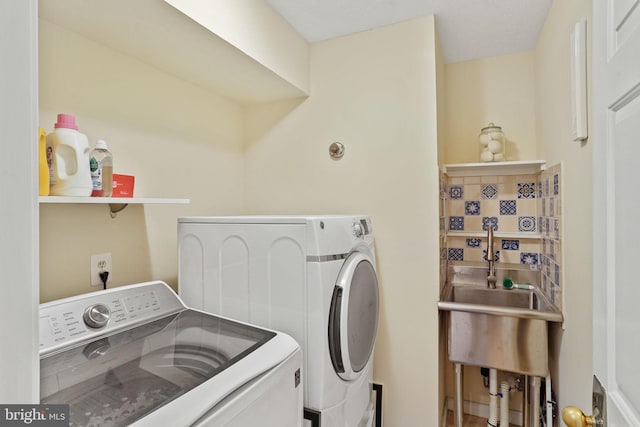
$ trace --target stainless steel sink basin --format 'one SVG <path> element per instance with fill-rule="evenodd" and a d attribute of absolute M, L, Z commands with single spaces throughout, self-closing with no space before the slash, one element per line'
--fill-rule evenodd
<path fill-rule="evenodd" d="M 457 270 L 449 271 L 449 276 L 438 303 L 439 310 L 445 313 L 449 339 L 449 359 L 454 362 L 492 368 L 525 374 L 544 377 L 548 372 L 548 322 L 562 322 L 562 315 L 536 286 L 531 290 L 510 289 L 488 289 L 486 283 L 486 269 L 462 269 L 457 266 Z M 498 273 L 498 283 L 502 284 L 502 276 L 508 274 L 517 281 L 526 276 L 528 283 L 537 283 L 535 278 L 531 279 L 531 272 L 504 271 Z"/>
<path fill-rule="evenodd" d="M 531 319 L 537 319 L 554 322 L 562 322 L 562 314 L 551 304 L 538 288 L 531 290 L 507 289 L 490 289 L 481 284 L 471 285 L 459 285 L 448 283 L 445 287 L 438 305 L 440 310 L 449 311 L 461 311 Z"/>

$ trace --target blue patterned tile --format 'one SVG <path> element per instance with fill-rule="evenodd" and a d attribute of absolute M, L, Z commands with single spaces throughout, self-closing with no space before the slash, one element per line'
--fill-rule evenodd
<path fill-rule="evenodd" d="M 547 256 L 544 260 L 545 274 L 550 277 L 551 275 L 551 269 L 549 259 Z"/>
<path fill-rule="evenodd" d="M 499 204 L 500 214 L 501 215 L 516 215 L 516 200 L 500 200 Z"/>
<path fill-rule="evenodd" d="M 549 178 L 547 175 L 544 180 L 544 197 L 549 197 L 550 195 L 550 187 Z"/>
<path fill-rule="evenodd" d="M 538 265 L 538 254 L 536 253 L 523 252 L 520 255 L 521 264 L 530 265 Z"/>
<path fill-rule="evenodd" d="M 449 248 L 448 251 L 448 260 L 455 261 L 463 261 L 464 259 L 464 249 L 460 248 Z"/>
<path fill-rule="evenodd" d="M 489 227 L 493 226 L 494 231 L 498 231 L 498 218 L 496 217 L 483 217 L 482 220 L 482 227 L 483 231 L 488 231 Z"/>
<path fill-rule="evenodd" d="M 464 194 L 463 187 L 459 186 L 451 186 L 449 189 L 449 197 L 452 199 L 462 199 Z"/>
<path fill-rule="evenodd" d="M 480 215 L 480 202 L 478 201 L 465 201 L 465 215 Z"/>
<path fill-rule="evenodd" d="M 481 239 L 475 238 L 468 238 L 470 239 L 466 239 L 466 243 L 467 247 L 472 248 L 479 248 L 481 245 Z"/>
<path fill-rule="evenodd" d="M 555 281 L 553 282 L 557 285 L 560 285 L 560 266 L 557 264 L 555 264 L 554 267 L 554 275 Z"/>
<path fill-rule="evenodd" d="M 555 195 L 559 195 L 559 176 L 558 174 L 554 174 L 553 179 L 553 194 Z"/>
<path fill-rule="evenodd" d="M 519 183 L 517 184 L 518 190 L 518 198 L 536 198 L 535 183 Z"/>
<path fill-rule="evenodd" d="M 542 182 L 541 178 L 539 178 L 537 183 L 538 189 L 538 197 L 541 198 L 543 197 L 542 190 Z"/>
<path fill-rule="evenodd" d="M 498 250 L 494 252 L 494 261 L 496 262 L 500 262 L 500 251 Z M 483 249 L 482 254 L 482 259 L 485 260 L 487 252 L 486 249 Z"/>
<path fill-rule="evenodd" d="M 502 240 L 502 249 L 505 250 L 519 250 L 519 245 L 520 241 L 518 240 Z"/>
<path fill-rule="evenodd" d="M 464 217 L 462 216 L 451 216 L 449 219 L 449 230 L 456 231 L 463 231 L 464 229 Z"/>
<path fill-rule="evenodd" d="M 545 232 L 546 236 L 550 237 L 551 236 L 550 219 L 551 218 L 546 217 L 544 218 L 544 222 Z"/>
<path fill-rule="evenodd" d="M 522 217 L 518 217 L 518 231 L 521 232 L 535 232 L 536 230 L 536 217 L 532 216 L 520 216 Z"/>
<path fill-rule="evenodd" d="M 546 210 L 547 206 L 546 201 L 548 200 L 544 198 L 542 198 L 541 203 L 541 207 L 542 213 L 541 211 L 542 216 L 546 216 L 547 214 Z"/>
<path fill-rule="evenodd" d="M 497 198 L 498 191 L 497 190 L 497 185 L 495 184 L 482 184 L 481 187 L 481 195 L 482 199 L 493 199 Z"/>
<path fill-rule="evenodd" d="M 555 261 L 556 257 L 555 256 L 555 246 L 554 241 L 550 240 L 549 243 L 549 256 L 551 260 Z"/>
<path fill-rule="evenodd" d="M 558 219 L 554 219 L 553 221 L 554 227 L 554 237 L 557 241 L 558 240 L 560 239 L 559 232 L 559 221 Z"/>

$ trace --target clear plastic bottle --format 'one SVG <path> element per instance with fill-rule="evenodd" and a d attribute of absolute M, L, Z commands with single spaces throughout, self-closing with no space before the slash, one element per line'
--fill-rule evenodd
<path fill-rule="evenodd" d="M 113 173 L 113 156 L 108 150 L 107 143 L 103 140 L 98 140 L 95 147 L 90 154 L 90 167 L 92 183 L 92 197 L 111 197 L 112 193 Z"/>

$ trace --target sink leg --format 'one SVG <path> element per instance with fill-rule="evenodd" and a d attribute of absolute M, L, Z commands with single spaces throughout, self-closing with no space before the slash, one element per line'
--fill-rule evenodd
<path fill-rule="evenodd" d="M 540 377 L 535 377 L 535 375 L 532 379 L 532 388 L 531 386 L 533 396 L 531 397 L 532 407 L 532 427 L 540 427 L 540 391 L 541 381 Z"/>
<path fill-rule="evenodd" d="M 463 365 L 459 363 L 454 363 L 455 381 L 455 393 L 454 402 L 455 406 L 454 411 L 454 423 L 455 427 L 463 427 Z"/>
<path fill-rule="evenodd" d="M 526 375 L 524 375 L 523 392 L 522 414 L 523 418 L 523 427 L 530 427 L 530 418 L 529 385 L 529 377 Z"/>

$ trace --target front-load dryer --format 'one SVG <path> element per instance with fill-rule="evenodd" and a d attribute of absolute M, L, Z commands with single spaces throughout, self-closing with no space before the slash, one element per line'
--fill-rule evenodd
<path fill-rule="evenodd" d="M 333 215 L 325 216 L 188 217 L 178 219 L 179 261 L 179 293 L 187 305 L 225 316 L 287 333 L 297 340 L 303 351 L 304 405 L 307 420 L 320 420 L 324 426 L 371 426 L 374 418 L 371 396 L 374 345 L 377 330 L 379 297 L 375 261 L 374 238 L 370 219 L 363 215 Z"/>

